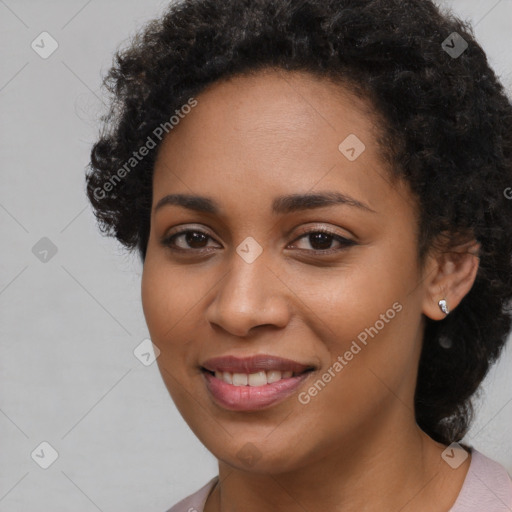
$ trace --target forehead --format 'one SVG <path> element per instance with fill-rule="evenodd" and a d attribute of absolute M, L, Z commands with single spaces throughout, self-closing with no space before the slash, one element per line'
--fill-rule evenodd
<path fill-rule="evenodd" d="M 331 189 L 355 196 L 360 195 L 368 205 L 375 201 L 375 193 L 389 182 L 389 175 L 376 141 L 380 134 L 376 116 L 369 103 L 359 98 L 344 86 L 306 73 L 277 70 L 267 70 L 248 76 L 237 76 L 213 84 L 196 97 L 197 106 L 183 118 L 164 139 L 156 161 L 154 178 L 155 200 L 174 188 L 184 192 L 223 196 L 227 200 L 254 198 L 267 201 L 269 194 L 304 192 L 314 188 Z"/>
<path fill-rule="evenodd" d="M 359 135 L 370 145 L 375 144 L 370 138 L 378 134 L 377 114 L 372 108 L 369 101 L 359 98 L 345 85 L 335 83 L 330 79 L 316 76 L 303 72 L 289 72 L 282 70 L 267 69 L 246 75 L 238 75 L 212 84 L 197 97 L 198 105 L 173 131 L 172 135 L 181 132 L 183 136 L 188 135 L 199 127 L 213 137 L 217 146 L 232 139 L 245 140 L 248 145 L 256 145 L 258 140 L 282 142 L 277 136 L 284 138 L 302 139 L 310 142 L 312 137 L 330 131 L 336 140 L 346 134 L 346 130 Z"/>

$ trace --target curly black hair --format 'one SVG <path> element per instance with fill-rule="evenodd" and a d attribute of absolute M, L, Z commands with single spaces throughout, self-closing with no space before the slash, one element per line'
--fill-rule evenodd
<path fill-rule="evenodd" d="M 367 99 L 381 118 L 381 127 L 386 136 L 379 142 L 397 177 L 407 182 L 420 210 L 418 247 L 420 260 L 441 235 L 451 242 L 475 239 L 480 243 L 479 268 L 475 283 L 458 307 L 442 321 L 426 320 L 415 397 L 416 423 L 434 440 L 447 444 L 461 439 L 469 429 L 474 413 L 471 398 L 501 351 L 511 327 L 512 270 L 512 202 L 508 193 L 512 184 L 512 105 L 474 36 L 471 26 L 427 0 L 185 0 L 170 4 L 163 16 L 148 23 L 125 48 L 116 52 L 114 63 L 103 81 L 112 98 L 109 112 L 103 118 L 102 132 L 93 147 L 86 177 L 87 193 L 103 233 L 115 237 L 128 249 L 137 249 L 144 262 L 150 227 L 153 168 L 163 133 L 172 130 L 171 116 L 180 114 L 191 100 L 213 82 L 268 68 L 304 72 L 349 85 L 354 93 Z M 139 159 L 138 148 L 157 146 L 152 149 Z"/>

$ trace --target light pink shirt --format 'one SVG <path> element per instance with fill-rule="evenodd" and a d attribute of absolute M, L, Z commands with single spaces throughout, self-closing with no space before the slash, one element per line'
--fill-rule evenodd
<path fill-rule="evenodd" d="M 503 466 L 472 448 L 471 453 L 472 457 L 469 469 L 460 492 L 454 505 L 448 512 L 512 512 L 512 482 L 511 478 Z M 214 476 L 209 482 L 196 492 L 182 500 L 166 512 L 204 512 L 204 506 L 208 496 L 217 481 L 218 476 Z"/>

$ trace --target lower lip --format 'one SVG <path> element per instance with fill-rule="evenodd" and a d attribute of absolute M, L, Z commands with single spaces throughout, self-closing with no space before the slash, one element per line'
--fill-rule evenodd
<path fill-rule="evenodd" d="M 275 404 L 283 400 L 292 394 L 312 372 L 309 371 L 297 376 L 283 379 L 273 383 L 260 386 L 235 386 L 224 381 L 205 371 L 202 372 L 208 389 L 215 400 L 219 405 L 226 409 L 237 411 L 246 411 L 263 409 Z"/>

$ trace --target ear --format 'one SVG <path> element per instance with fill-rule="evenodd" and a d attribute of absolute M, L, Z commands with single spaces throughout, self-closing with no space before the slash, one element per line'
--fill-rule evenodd
<path fill-rule="evenodd" d="M 445 299 L 449 311 L 453 311 L 473 286 L 479 266 L 479 256 L 480 245 L 476 240 L 442 250 L 436 250 L 428 256 L 428 260 L 425 266 L 425 273 L 424 286 L 425 292 L 422 311 L 426 316 L 434 320 L 443 320 L 446 316 L 438 305 L 441 299 Z"/>

